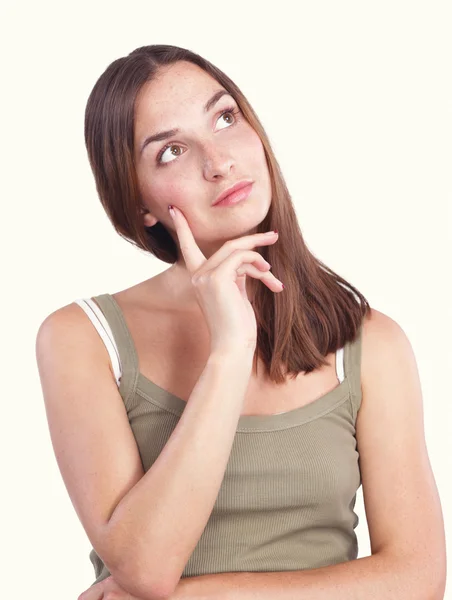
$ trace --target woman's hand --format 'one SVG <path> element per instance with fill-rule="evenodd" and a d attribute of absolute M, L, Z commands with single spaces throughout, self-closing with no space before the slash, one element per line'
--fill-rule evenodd
<path fill-rule="evenodd" d="M 211 352 L 231 352 L 245 348 L 254 352 L 256 346 L 257 330 L 255 313 L 247 296 L 246 283 L 246 276 L 261 280 L 271 291 L 279 293 L 283 290 L 283 285 L 269 270 L 272 266 L 257 252 L 250 249 L 255 247 L 273 244 L 279 239 L 277 233 L 273 232 L 249 235 L 227 241 L 208 260 L 197 245 L 186 218 L 178 208 L 173 207 L 174 213 L 173 220 L 187 270 L 190 275 L 198 302 L 206 320 L 210 332 L 211 344 Z"/>
<path fill-rule="evenodd" d="M 90 587 L 79 596 L 76 600 L 143 600 L 132 595 L 119 586 L 114 579 L 113 576 L 110 576 Z"/>
<path fill-rule="evenodd" d="M 79 596 L 76 600 L 144 600 L 132 595 L 125 590 L 115 581 L 113 576 L 110 576 L 90 587 Z M 182 578 L 179 582 L 175 590 L 167 600 L 194 600 L 194 596 L 187 590 L 190 582 L 190 578 Z"/>

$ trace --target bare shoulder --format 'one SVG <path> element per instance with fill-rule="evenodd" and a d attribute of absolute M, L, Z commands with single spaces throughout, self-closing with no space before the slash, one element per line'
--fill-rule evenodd
<path fill-rule="evenodd" d="M 389 377 L 388 363 L 392 362 L 391 356 L 393 357 L 402 355 L 406 358 L 414 359 L 413 349 L 407 336 L 400 324 L 388 315 L 372 307 L 372 311 L 364 317 L 362 329 L 361 367 L 362 383 L 364 388 L 367 382 L 375 383 L 375 377 L 384 373 Z"/>
<path fill-rule="evenodd" d="M 396 321 L 386 314 L 372 307 L 372 310 L 364 317 L 363 324 L 363 335 L 375 335 L 375 334 L 387 332 L 392 329 L 401 329 L 401 328 Z"/>
<path fill-rule="evenodd" d="M 37 337 L 39 340 L 57 334 L 57 332 L 74 333 L 78 331 L 80 327 L 83 329 L 88 329 L 87 325 L 89 321 L 81 307 L 74 301 L 55 310 L 48 315 L 39 326 Z"/>
<path fill-rule="evenodd" d="M 75 301 L 57 309 L 49 314 L 39 326 L 36 337 L 36 355 L 40 365 L 52 360 L 56 353 L 66 353 L 72 357 L 79 356 L 81 351 L 86 357 L 87 353 L 98 364 L 104 363 L 110 365 L 110 361 L 105 346 L 95 328 L 83 310 Z"/>

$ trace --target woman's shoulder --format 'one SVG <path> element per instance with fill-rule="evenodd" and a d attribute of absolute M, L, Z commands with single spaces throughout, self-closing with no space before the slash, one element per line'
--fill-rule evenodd
<path fill-rule="evenodd" d="M 370 312 L 366 314 L 363 320 L 361 334 L 361 369 L 362 379 L 364 383 L 367 379 L 371 380 L 375 372 L 381 372 L 386 361 L 391 359 L 391 354 L 396 352 L 399 347 L 403 352 L 402 347 L 406 348 L 410 343 L 406 334 L 400 324 L 388 315 L 373 308 Z"/>
<path fill-rule="evenodd" d="M 383 339 L 403 334 L 403 330 L 399 324 L 387 314 L 386 314 L 373 308 L 363 317 L 362 327 L 362 333 L 363 347 L 366 341 L 369 347 Z"/>

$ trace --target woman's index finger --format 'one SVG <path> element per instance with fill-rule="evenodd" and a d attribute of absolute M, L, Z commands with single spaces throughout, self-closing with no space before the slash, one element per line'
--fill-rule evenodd
<path fill-rule="evenodd" d="M 179 242 L 180 248 L 184 258 L 186 266 L 189 272 L 193 273 L 199 269 L 206 260 L 206 258 L 198 246 L 187 221 L 180 209 L 172 205 L 174 216 L 172 216 Z"/>

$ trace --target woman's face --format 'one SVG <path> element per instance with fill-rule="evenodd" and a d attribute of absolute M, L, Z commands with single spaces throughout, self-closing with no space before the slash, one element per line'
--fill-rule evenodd
<path fill-rule="evenodd" d="M 143 216 L 145 225 L 152 226 L 159 221 L 168 229 L 177 243 L 177 235 L 167 207 L 172 204 L 181 209 L 186 218 L 199 246 L 207 257 L 214 253 L 226 240 L 253 233 L 266 216 L 271 202 L 271 183 L 263 146 L 258 135 L 245 119 L 233 97 L 226 93 L 205 111 L 205 104 L 223 87 L 200 67 L 185 61 L 180 61 L 160 70 L 157 78 L 143 87 L 136 102 L 134 141 L 135 161 L 143 206 L 149 212 Z M 211 206 L 219 194 L 241 180 L 255 181 L 247 199 L 231 206 Z M 177 127 L 179 132 L 158 141 L 149 142 L 142 149 L 145 138 Z"/>

